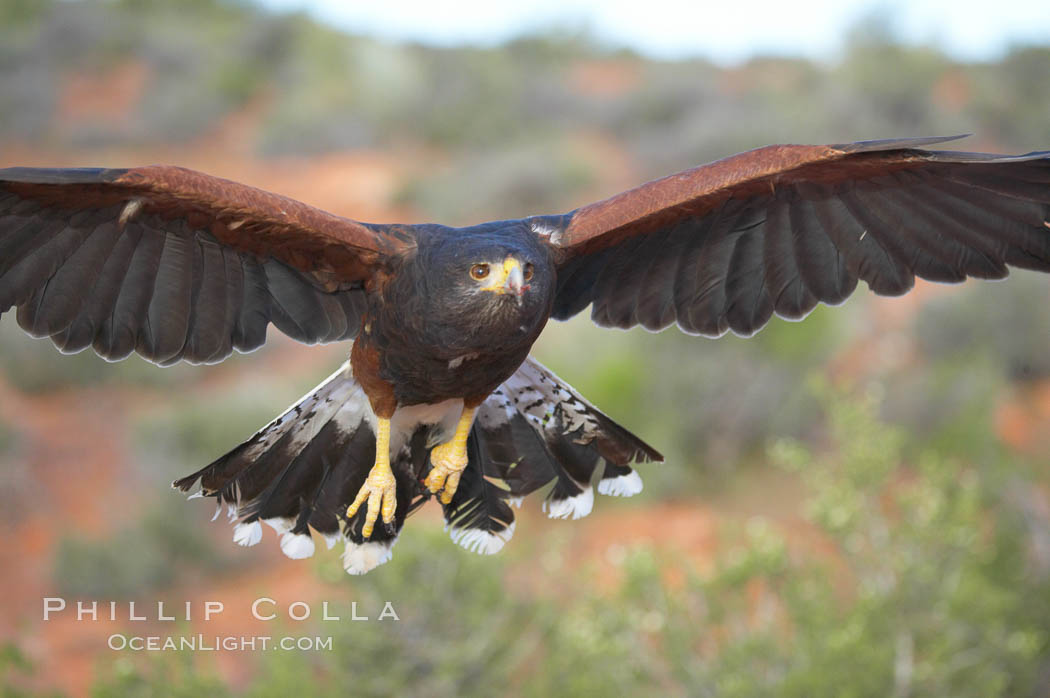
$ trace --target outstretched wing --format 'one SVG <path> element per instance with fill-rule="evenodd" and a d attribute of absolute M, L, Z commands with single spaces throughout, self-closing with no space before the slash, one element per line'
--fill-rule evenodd
<path fill-rule="evenodd" d="M 865 142 L 826 146 L 770 146 L 734 156 L 649 183 L 558 218 L 534 219 L 534 227 L 558 249 L 558 285 L 553 317 L 564 320 L 593 303 L 592 318 L 600 325 L 627 328 L 638 324 L 655 331 L 676 322 L 684 331 L 717 337 L 729 330 L 742 335 L 753 334 L 775 314 L 792 319 L 802 318 L 819 303 L 841 304 L 862 279 L 879 295 L 900 295 L 912 288 L 916 276 L 933 281 L 960 282 L 968 277 L 1005 278 L 1008 265 L 1050 272 L 1050 151 L 1017 156 L 923 150 L 917 147 L 952 139 L 939 138 Z"/>
<path fill-rule="evenodd" d="M 16 306 L 19 325 L 34 336 L 48 336 L 66 353 L 91 347 L 108 360 L 122 359 L 134 351 L 157 363 L 221 361 L 235 349 L 249 352 L 264 343 L 268 322 L 298 341 L 312 343 L 351 338 L 356 334 L 364 307 L 362 285 L 413 242 L 407 229 L 384 229 L 335 216 L 285 197 L 179 167 L 154 166 L 131 169 L 0 169 L 0 314 Z"/>

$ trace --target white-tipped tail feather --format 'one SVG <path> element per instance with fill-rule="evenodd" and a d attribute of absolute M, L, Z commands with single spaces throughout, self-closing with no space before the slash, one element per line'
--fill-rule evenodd
<path fill-rule="evenodd" d="M 575 496 L 562 499 L 549 499 L 544 501 L 542 507 L 543 511 L 547 512 L 548 517 L 554 519 L 580 519 L 590 514 L 593 508 L 594 498 L 593 487 L 587 486 L 581 493 Z"/>
<path fill-rule="evenodd" d="M 247 547 L 253 546 L 259 543 L 262 537 L 262 531 L 261 524 L 257 521 L 253 521 L 248 523 L 242 522 L 237 524 L 234 528 L 234 534 L 233 539 L 236 544 Z"/>
<path fill-rule="evenodd" d="M 392 557 L 392 548 L 397 539 L 387 541 L 358 544 L 347 540 L 343 556 L 343 564 L 345 571 L 352 575 L 363 575 L 376 567 L 389 561 Z"/>
<path fill-rule="evenodd" d="M 193 499 L 211 495 L 228 508 L 235 544 L 252 547 L 263 539 L 263 522 L 276 532 L 282 552 L 291 559 L 309 558 L 317 551 L 319 535 L 330 550 L 339 539 L 345 542 L 343 562 L 348 574 L 363 574 L 392 559 L 392 545 L 408 514 L 417 509 L 429 495 L 417 486 L 427 476 L 427 450 L 449 438 L 462 407 L 462 400 L 397 408 L 391 421 L 390 454 L 399 492 L 411 492 L 411 502 L 398 504 L 392 524 L 361 542 L 360 519 L 345 519 L 349 501 L 375 457 L 375 415 L 348 362 L 308 395 L 246 441 L 196 473 L 173 483 Z M 588 515 L 594 506 L 595 488 L 590 485 L 604 463 L 606 479 L 597 481 L 596 489 L 602 495 L 629 496 L 642 490 L 640 475 L 632 471 L 629 463 L 660 459 L 659 454 L 597 410 L 562 380 L 530 358 L 481 404 L 472 432 L 473 451 L 455 498 L 445 508 L 446 523 L 453 543 L 478 554 L 494 554 L 503 549 L 515 531 L 513 508 L 521 508 L 524 498 L 552 483 L 542 507 L 550 518 L 578 519 Z"/>
<path fill-rule="evenodd" d="M 613 478 L 602 480 L 598 483 L 597 489 L 599 494 L 617 497 L 628 497 L 633 496 L 639 493 L 643 490 L 643 483 L 641 478 L 637 471 L 632 470 L 630 473 Z"/>
<path fill-rule="evenodd" d="M 291 559 L 303 559 L 311 557 L 315 551 L 315 544 L 312 538 L 309 534 L 297 534 L 290 532 L 283 534 L 280 543 L 281 549 L 284 554 Z"/>
<path fill-rule="evenodd" d="M 508 527 L 498 532 L 492 532 L 476 528 L 465 528 L 449 527 L 449 533 L 452 541 L 470 552 L 486 555 L 498 553 L 512 537 L 517 523 L 512 521 Z"/>

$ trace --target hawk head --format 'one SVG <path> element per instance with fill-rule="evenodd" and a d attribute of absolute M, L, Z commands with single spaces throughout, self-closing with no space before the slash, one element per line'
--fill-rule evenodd
<path fill-rule="evenodd" d="M 520 221 L 503 225 L 493 224 L 461 229 L 442 229 L 420 240 L 415 267 L 417 279 L 428 314 L 445 326 L 478 335 L 487 335 L 490 340 L 500 343 L 514 343 L 535 335 L 543 327 L 551 311 L 555 287 L 555 273 L 549 250 L 531 233 L 523 235 Z"/>

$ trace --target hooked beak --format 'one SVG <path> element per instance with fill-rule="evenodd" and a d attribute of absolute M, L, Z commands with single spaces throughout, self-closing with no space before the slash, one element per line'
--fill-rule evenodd
<path fill-rule="evenodd" d="M 504 261 L 501 267 L 496 268 L 490 283 L 484 287 L 484 290 L 493 291 L 502 295 L 512 295 L 520 306 L 523 301 L 523 293 L 531 287 L 525 281 L 522 265 L 515 257 L 508 256 Z"/>
<path fill-rule="evenodd" d="M 524 285 L 524 275 L 520 264 L 515 260 L 510 260 L 504 263 L 504 267 L 507 271 L 504 283 L 502 289 L 502 293 L 509 293 L 514 295 L 520 305 L 522 301 L 522 295 L 527 286 Z M 508 268 L 508 262 L 512 262 Z"/>

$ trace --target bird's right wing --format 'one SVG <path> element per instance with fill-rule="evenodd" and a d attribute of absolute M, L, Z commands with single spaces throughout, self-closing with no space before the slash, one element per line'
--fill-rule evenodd
<path fill-rule="evenodd" d="M 744 336 L 756 332 L 775 314 L 796 320 L 821 303 L 836 304 L 846 300 L 861 279 L 878 295 L 901 295 L 913 287 L 915 277 L 944 282 L 1006 277 L 1009 266 L 1050 271 L 1050 152 L 1014 156 L 930 150 L 918 148 L 951 139 L 938 138 L 864 142 L 824 146 L 781 145 L 761 148 L 657 180 L 559 217 L 542 219 L 533 227 L 547 238 L 560 262 L 553 318 L 564 319 L 592 305 L 592 319 L 601 326 L 663 328 L 675 322 L 685 331 L 716 337 L 729 330 Z"/>
<path fill-rule="evenodd" d="M 108 360 L 120 360 L 135 351 L 157 364 L 219 362 L 234 350 L 251 351 L 264 343 L 268 322 L 298 341 L 313 343 L 352 338 L 358 330 L 364 306 L 362 287 L 414 244 L 410 229 L 373 226 L 332 215 L 286 197 L 172 165 L 126 169 L 0 169 L 0 314 L 16 306 L 19 325 L 34 336 L 49 336 L 65 353 L 91 348 Z"/>

